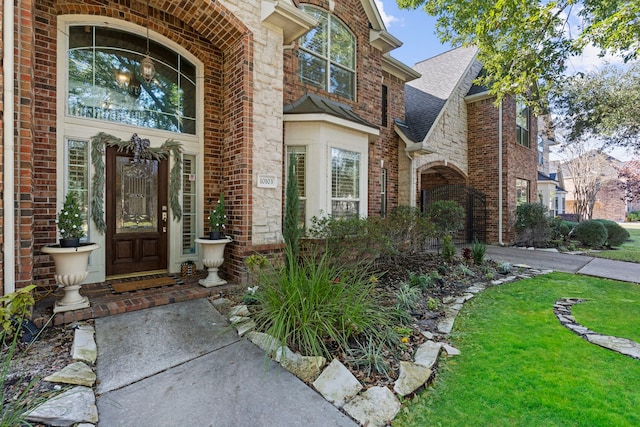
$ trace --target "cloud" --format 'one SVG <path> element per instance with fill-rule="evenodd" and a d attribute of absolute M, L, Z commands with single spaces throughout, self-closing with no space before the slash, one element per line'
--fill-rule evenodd
<path fill-rule="evenodd" d="M 382 19 L 386 27 L 389 28 L 392 23 L 400 21 L 399 20 L 399 19 L 393 15 L 389 15 L 385 12 L 384 7 L 382 0 L 374 0 Z"/>
<path fill-rule="evenodd" d="M 588 45 L 583 50 L 582 55 L 575 57 L 570 57 L 569 62 L 568 71 L 572 73 L 579 72 L 590 72 L 595 71 L 600 68 L 605 64 L 623 65 L 624 63 L 623 59 L 619 56 L 615 56 L 608 53 L 601 57 L 600 55 L 601 51 L 599 48 L 593 45 Z"/>

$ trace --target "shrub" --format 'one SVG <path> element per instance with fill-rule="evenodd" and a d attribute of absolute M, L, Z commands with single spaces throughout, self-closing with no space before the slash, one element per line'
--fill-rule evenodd
<path fill-rule="evenodd" d="M 632 212 L 628 212 L 626 217 L 627 221 L 631 222 L 640 221 L 640 211 L 630 211 Z"/>
<path fill-rule="evenodd" d="M 445 261 L 449 263 L 453 261 L 456 253 L 456 249 L 454 244 L 452 242 L 452 235 L 446 235 L 443 237 L 442 252 L 442 256 Z"/>
<path fill-rule="evenodd" d="M 382 219 L 378 219 L 381 229 L 379 234 L 384 236 L 386 244 L 383 255 L 392 257 L 399 254 L 408 253 L 416 253 L 423 252 L 429 240 L 435 237 L 437 232 L 435 225 L 426 216 L 421 213 L 419 208 L 404 206 L 399 206 L 388 214 L 386 218 Z"/>
<path fill-rule="evenodd" d="M 410 312 L 414 310 L 422 296 L 421 289 L 417 287 L 413 287 L 410 283 L 401 283 L 398 289 L 395 294 L 396 301 L 396 305 L 398 308 L 406 310 Z"/>
<path fill-rule="evenodd" d="M 392 323 L 393 317 L 390 311 L 382 309 L 381 297 L 375 290 L 375 281 L 370 279 L 371 273 L 368 268 L 361 266 L 347 268 L 332 261 L 326 254 L 314 262 L 304 258 L 299 262 L 277 267 L 271 264 L 260 270 L 258 283 L 259 287 L 254 296 L 257 302 L 254 313 L 257 329 L 273 336 L 281 343 L 305 355 L 320 355 L 331 357 L 328 346 L 336 345 L 343 350 L 347 350 L 349 338 L 356 337 L 361 341 L 380 335 L 384 329 Z"/>
<path fill-rule="evenodd" d="M 608 237 L 606 228 L 601 222 L 594 220 L 586 220 L 578 223 L 574 230 L 574 237 L 583 245 L 587 247 L 598 248 L 603 246 L 606 242 Z"/>
<path fill-rule="evenodd" d="M 555 217 L 549 221 L 551 239 L 556 240 L 568 241 L 573 230 L 577 224 L 577 222 L 575 222 L 564 220 L 560 217 Z"/>
<path fill-rule="evenodd" d="M 425 216 L 435 225 L 437 237 L 441 238 L 448 234 L 452 234 L 464 228 L 464 224 L 465 214 L 464 210 L 460 204 L 454 201 L 446 200 L 431 202 L 425 209 Z"/>
<path fill-rule="evenodd" d="M 480 265 L 484 262 L 484 258 L 486 253 L 486 246 L 485 244 L 480 242 L 476 239 L 475 238 L 471 248 L 472 255 L 474 262 L 475 263 L 473 264 Z"/>
<path fill-rule="evenodd" d="M 516 207 L 516 214 L 515 229 L 517 234 L 516 238 L 519 243 L 524 243 L 529 246 L 536 245 L 540 245 L 547 242 L 550 232 L 547 214 L 547 208 L 541 203 L 524 203 Z"/>
<path fill-rule="evenodd" d="M 604 226 L 607 231 L 607 239 L 605 243 L 606 247 L 612 247 L 621 246 L 630 236 L 629 232 L 617 223 L 613 221 L 601 219 L 597 219 L 596 221 L 601 222 Z"/>
<path fill-rule="evenodd" d="M 4 338 L 13 337 L 19 331 L 18 327 L 21 319 L 29 316 L 34 302 L 34 298 L 31 292 L 35 289 L 35 285 L 29 285 L 0 297 L 0 317 L 1 327 L 0 334 Z"/>

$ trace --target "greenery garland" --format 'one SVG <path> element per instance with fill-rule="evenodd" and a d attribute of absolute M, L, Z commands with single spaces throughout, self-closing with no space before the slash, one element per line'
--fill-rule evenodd
<path fill-rule="evenodd" d="M 106 146 L 117 147 L 119 151 L 132 151 L 135 145 L 130 141 L 125 141 L 108 134 L 101 132 L 91 138 L 91 160 L 94 171 L 92 182 L 91 217 L 99 232 L 104 234 L 106 230 L 106 225 L 104 217 L 104 202 L 103 197 L 105 185 L 105 166 L 103 158 Z M 180 142 L 170 139 L 163 143 L 161 147 L 150 147 L 140 154 L 142 158 L 151 159 L 159 161 L 167 159 L 171 155 L 175 160 L 170 172 L 169 192 L 170 206 L 174 220 L 179 221 L 182 217 L 182 210 L 179 198 L 182 182 L 182 146 Z"/>

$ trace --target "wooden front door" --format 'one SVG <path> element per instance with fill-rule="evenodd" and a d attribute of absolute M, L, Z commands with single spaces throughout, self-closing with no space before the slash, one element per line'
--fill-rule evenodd
<path fill-rule="evenodd" d="M 132 154 L 125 152 L 118 152 L 116 147 L 111 147 L 107 149 L 106 164 L 106 272 L 107 276 L 167 269 L 167 222 L 168 218 L 167 199 L 167 161 L 145 160 L 134 164 Z"/>

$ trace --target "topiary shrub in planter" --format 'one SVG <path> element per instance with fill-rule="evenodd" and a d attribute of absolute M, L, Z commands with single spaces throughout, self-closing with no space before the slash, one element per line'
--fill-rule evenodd
<path fill-rule="evenodd" d="M 608 235 L 606 228 L 602 223 L 596 220 L 586 220 L 578 223 L 574 230 L 573 236 L 584 246 L 594 248 L 600 248 L 606 243 Z"/>
<path fill-rule="evenodd" d="M 603 224 L 607 231 L 608 236 L 604 246 L 611 247 L 615 247 L 620 246 L 631 236 L 626 229 L 625 229 L 617 223 L 613 221 L 602 219 L 598 219 L 594 220 Z"/>

